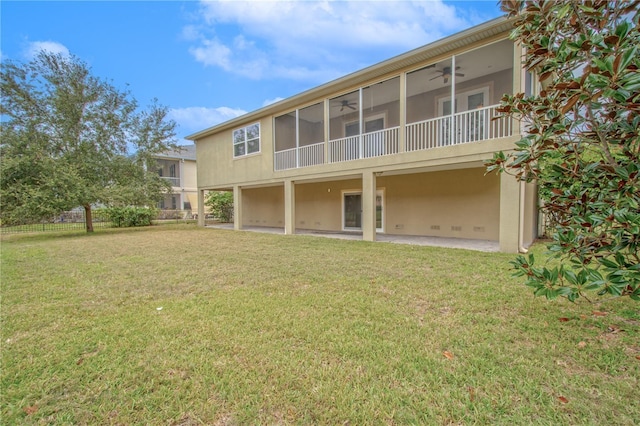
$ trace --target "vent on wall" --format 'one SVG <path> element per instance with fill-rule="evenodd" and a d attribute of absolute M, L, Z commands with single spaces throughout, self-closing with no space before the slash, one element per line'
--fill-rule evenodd
<path fill-rule="evenodd" d="M 453 231 L 462 231 L 462 226 L 452 226 L 451 229 Z"/>
<path fill-rule="evenodd" d="M 430 229 L 433 230 L 440 230 L 440 225 L 431 225 Z"/>
<path fill-rule="evenodd" d="M 485 227 L 481 226 L 476 226 L 473 228 L 474 232 L 485 232 Z"/>
<path fill-rule="evenodd" d="M 395 229 L 402 229 L 404 228 L 404 224 L 396 224 L 395 227 Z"/>

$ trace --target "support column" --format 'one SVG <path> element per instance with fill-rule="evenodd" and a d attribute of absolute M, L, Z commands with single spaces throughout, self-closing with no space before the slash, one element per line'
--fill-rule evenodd
<path fill-rule="evenodd" d="M 284 192 L 285 228 L 284 230 L 286 235 L 291 235 L 295 234 L 295 183 L 291 180 L 285 180 L 284 185 Z"/>
<path fill-rule="evenodd" d="M 179 164 L 179 170 L 180 192 L 180 204 L 178 210 L 183 210 L 184 208 L 185 199 L 186 195 L 185 193 L 184 170 L 184 159 L 180 159 Z"/>
<path fill-rule="evenodd" d="M 362 219 L 363 241 L 376 241 L 376 176 L 374 172 L 364 172 L 362 179 Z"/>
<path fill-rule="evenodd" d="M 500 176 L 500 214 L 499 237 L 500 252 L 513 253 L 518 252 L 518 248 L 520 231 L 520 183 L 512 176 L 502 173 Z"/>
<path fill-rule="evenodd" d="M 401 153 L 405 152 L 406 128 L 406 73 L 402 73 L 400 76 L 400 93 L 399 112 L 400 116 L 399 141 L 398 152 Z"/>
<path fill-rule="evenodd" d="M 205 213 L 204 198 L 205 200 L 204 194 L 204 190 L 198 190 L 197 194 L 198 200 L 197 214 L 198 216 L 198 226 L 205 226 Z"/>
<path fill-rule="evenodd" d="M 514 51 L 513 60 L 513 85 L 511 94 L 525 93 L 525 88 L 523 84 L 525 80 L 526 69 L 522 65 L 526 54 L 526 50 L 521 43 L 516 42 L 513 47 Z M 520 128 L 525 124 L 519 120 L 515 116 L 511 120 L 512 135 L 523 134 L 523 129 Z"/>
<path fill-rule="evenodd" d="M 234 230 L 242 230 L 242 190 L 240 186 L 236 185 L 233 187 L 234 203 Z"/>

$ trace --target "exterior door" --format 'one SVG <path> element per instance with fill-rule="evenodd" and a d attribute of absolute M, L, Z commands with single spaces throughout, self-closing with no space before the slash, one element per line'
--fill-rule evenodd
<path fill-rule="evenodd" d="M 343 201 L 344 209 L 343 213 L 344 221 L 343 226 L 345 230 L 361 229 L 362 225 L 362 197 L 361 193 L 344 193 L 344 203 Z"/>
<path fill-rule="evenodd" d="M 343 230 L 362 230 L 362 192 L 345 192 L 343 196 Z M 379 232 L 384 232 L 383 225 L 384 222 L 383 217 L 383 191 L 378 189 L 376 197 L 376 230 Z"/>

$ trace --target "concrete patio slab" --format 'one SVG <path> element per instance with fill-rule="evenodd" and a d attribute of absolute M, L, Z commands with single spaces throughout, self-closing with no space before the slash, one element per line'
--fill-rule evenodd
<path fill-rule="evenodd" d="M 377 242 L 382 242 L 402 244 L 465 249 L 486 252 L 499 252 L 499 245 L 498 241 L 455 238 L 450 238 L 423 236 L 397 235 L 378 233 L 376 237 Z M 296 235 L 308 235 L 329 238 L 352 240 L 362 240 L 362 233 L 356 232 L 339 232 L 296 229 Z M 284 235 L 284 228 L 270 227 L 249 226 L 243 228 L 242 231 L 280 234 Z M 209 228 L 233 230 L 233 224 L 215 224 L 206 226 Z"/>

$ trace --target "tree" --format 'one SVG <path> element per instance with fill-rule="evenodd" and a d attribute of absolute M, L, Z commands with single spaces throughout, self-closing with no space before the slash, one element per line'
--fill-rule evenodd
<path fill-rule="evenodd" d="M 233 218 L 233 192 L 217 191 L 212 191 L 207 194 L 205 202 L 205 205 L 211 209 L 211 213 L 218 219 L 223 222 L 231 222 Z"/>
<path fill-rule="evenodd" d="M 152 155 L 171 149 L 177 149 L 175 142 L 175 123 L 167 118 L 168 110 L 154 102 L 147 110 L 139 111 L 137 103 L 128 91 L 120 91 L 109 83 L 92 75 L 87 65 L 77 58 L 42 52 L 35 59 L 26 64 L 9 61 L 3 62 L 0 76 L 2 127 L 0 178 L 0 217 L 4 223 L 19 223 L 29 220 L 48 218 L 62 211 L 81 206 L 85 209 L 87 232 L 93 231 L 91 208 L 96 205 L 138 205 L 155 204 L 169 187 L 157 174 Z"/>
<path fill-rule="evenodd" d="M 536 265 L 534 255 L 519 256 L 512 262 L 518 275 L 526 277 L 526 284 L 534 289 L 534 293 L 551 299 L 561 296 L 573 301 L 588 294 L 622 296 L 640 300 L 640 259 L 638 251 L 640 242 L 640 116 L 639 4 L 638 0 L 599 0 L 537 1 L 502 0 L 502 9 L 516 19 L 512 36 L 527 49 L 523 65 L 538 76 L 543 88 L 537 96 L 526 96 L 522 93 L 503 97 L 500 110 L 505 115 L 522 120 L 526 134 L 509 154 L 498 152 L 488 164 L 488 170 L 511 173 L 519 180 L 536 181 L 539 187 L 543 214 L 553 218 L 549 231 L 552 241 L 548 246 L 552 258 L 545 265 Z"/>

